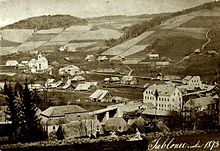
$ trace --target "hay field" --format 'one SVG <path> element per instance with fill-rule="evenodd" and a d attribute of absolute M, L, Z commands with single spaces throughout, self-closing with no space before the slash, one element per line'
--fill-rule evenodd
<path fill-rule="evenodd" d="M 108 55 L 112 56 L 121 54 L 122 53 L 131 47 L 135 45 L 152 34 L 155 32 L 153 31 L 149 31 L 145 32 L 142 34 L 132 39 L 125 42 L 123 42 L 123 43 L 111 48 L 106 51 L 101 54 L 103 55 Z"/>
<path fill-rule="evenodd" d="M 20 43 L 24 42 L 30 38 L 31 38 L 33 33 L 34 33 L 34 30 L 32 29 L 5 29 L 1 31 L 2 35 L 2 36 L 4 39 L 5 40 L 12 41 Z"/>
<path fill-rule="evenodd" d="M 35 34 L 27 41 L 48 41 L 58 35 L 58 33 L 52 33 L 48 34 Z"/>
<path fill-rule="evenodd" d="M 82 32 L 78 31 L 76 32 L 63 32 L 58 35 L 50 40 L 50 41 L 54 41 L 52 42 L 57 41 L 63 41 L 68 42 L 72 40 L 74 40 L 82 34 Z"/>
<path fill-rule="evenodd" d="M 124 52 L 120 54 L 119 55 L 123 57 L 126 57 L 134 54 L 144 50 L 148 45 L 137 45 L 133 46 Z"/>
<path fill-rule="evenodd" d="M 78 49 L 79 48 L 86 47 L 96 44 L 96 42 L 87 42 L 89 43 L 86 42 L 84 43 L 69 43 L 65 45 L 64 44 L 64 48 L 73 48 Z"/>
<path fill-rule="evenodd" d="M 172 29 L 177 27 L 189 21 L 194 18 L 196 17 L 188 14 L 183 14 L 185 15 L 181 15 L 168 20 L 160 25 L 159 27 L 162 29 Z"/>
<path fill-rule="evenodd" d="M 68 28 L 66 28 L 64 32 L 72 32 L 79 31 L 83 32 L 88 31 L 91 29 L 91 26 L 72 26 Z"/>
<path fill-rule="evenodd" d="M 45 43 L 47 42 L 45 41 L 39 41 L 37 42 L 25 42 L 23 43 L 19 46 L 13 49 L 13 51 L 17 52 L 18 51 L 23 51 L 21 52 L 25 51 L 23 52 L 28 51 L 35 49 L 39 47 Z"/>
<path fill-rule="evenodd" d="M 12 49 L 15 47 L 0 47 L 0 57 L 2 55 L 6 55 L 14 52 L 13 51 Z"/>
<path fill-rule="evenodd" d="M 59 33 L 63 31 L 63 28 L 52 28 L 54 29 L 42 30 L 37 31 L 37 34 L 55 34 Z"/>
<path fill-rule="evenodd" d="M 89 31 L 83 34 L 79 37 L 78 36 L 77 40 L 102 40 L 117 39 L 124 34 L 122 34 L 122 33 L 116 30 L 110 29 L 106 29 L 102 28 L 102 29 L 91 31 Z"/>

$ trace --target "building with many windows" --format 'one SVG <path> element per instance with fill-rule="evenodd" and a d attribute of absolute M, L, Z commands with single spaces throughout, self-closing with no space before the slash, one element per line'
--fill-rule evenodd
<path fill-rule="evenodd" d="M 155 107 L 150 109 L 155 111 L 156 108 L 156 114 L 159 115 L 165 116 L 165 115 L 169 114 L 170 111 L 176 110 L 180 110 L 182 106 L 182 94 L 179 89 L 172 85 L 168 84 L 169 85 L 152 85 L 150 86 L 144 91 L 143 96 L 143 103 L 146 104 L 150 104 L 148 103 L 155 105 L 153 106 Z M 155 112 L 150 112 L 153 114 L 155 114 Z"/>

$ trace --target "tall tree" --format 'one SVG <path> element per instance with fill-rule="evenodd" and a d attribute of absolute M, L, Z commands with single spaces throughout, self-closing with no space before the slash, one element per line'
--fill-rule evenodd
<path fill-rule="evenodd" d="M 28 87 L 28 83 L 26 79 L 25 85 L 23 91 L 22 104 L 23 102 L 23 109 L 26 128 L 26 132 L 24 137 L 24 141 L 31 141 L 29 142 L 36 141 L 43 139 L 41 138 L 43 133 L 42 129 L 40 125 L 40 120 L 36 114 L 38 109 L 36 104 L 39 99 L 36 92 L 37 91 L 31 92 Z"/>
<path fill-rule="evenodd" d="M 9 139 L 12 141 L 16 141 L 18 139 L 19 129 L 20 122 L 19 107 L 19 102 L 17 101 L 12 87 L 11 84 L 7 85 L 6 81 L 4 87 L 4 93 L 6 96 L 6 110 L 5 112 L 7 116 L 7 120 L 11 122 L 11 129 Z"/>

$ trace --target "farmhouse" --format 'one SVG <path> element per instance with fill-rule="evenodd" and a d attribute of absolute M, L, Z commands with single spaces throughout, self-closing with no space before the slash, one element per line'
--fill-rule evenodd
<path fill-rule="evenodd" d="M 89 98 L 93 101 L 104 102 L 110 102 L 112 97 L 108 90 L 103 90 L 100 89 L 96 90 L 92 95 L 91 94 Z"/>
<path fill-rule="evenodd" d="M 59 74 L 61 75 L 68 74 L 73 76 L 74 75 L 80 74 L 81 72 L 79 68 L 80 67 L 78 67 L 74 65 L 68 65 L 64 67 L 59 69 Z"/>
<path fill-rule="evenodd" d="M 121 84 L 128 85 L 132 85 L 137 84 L 137 80 L 134 76 L 130 75 L 126 75 L 128 76 L 123 76 L 121 80 Z"/>
<path fill-rule="evenodd" d="M 195 109 L 197 111 L 202 111 L 204 110 L 212 107 L 215 106 L 216 102 L 214 100 L 212 96 L 205 96 L 207 97 L 203 97 L 192 99 L 190 99 L 185 103 L 184 108 L 188 109 L 189 110 Z"/>
<path fill-rule="evenodd" d="M 46 131 L 48 132 L 48 134 L 53 131 L 58 129 L 59 125 L 67 123 L 69 121 L 66 121 L 66 117 L 69 116 L 77 115 L 81 113 L 85 113 L 87 111 L 79 106 L 75 105 L 64 105 L 62 106 L 52 106 L 43 111 L 40 115 L 41 117 L 41 123 Z"/>
<path fill-rule="evenodd" d="M 101 62 L 108 60 L 109 59 L 105 56 L 100 56 L 96 59 Z"/>
<path fill-rule="evenodd" d="M 155 106 L 157 111 L 156 112 L 158 111 L 158 114 L 156 115 L 160 114 L 163 116 L 167 115 L 169 111 L 174 110 L 179 110 L 182 105 L 182 94 L 179 89 L 174 86 L 170 85 L 151 85 L 144 91 L 143 96 L 143 103 L 152 103 L 154 107 Z M 155 107 L 153 110 L 155 111 Z M 154 112 L 153 114 L 155 114 Z"/>
<path fill-rule="evenodd" d="M 64 47 L 62 45 L 59 49 L 60 53 L 61 52 L 65 51 Z"/>
<path fill-rule="evenodd" d="M 159 59 L 159 54 L 148 54 L 148 58 L 151 59 Z"/>
<path fill-rule="evenodd" d="M 6 62 L 6 66 L 17 66 L 18 65 L 18 61 L 14 60 L 9 60 Z"/>
<path fill-rule="evenodd" d="M 89 62 L 95 61 L 95 56 L 93 55 L 86 55 L 88 56 L 84 59 Z"/>
<path fill-rule="evenodd" d="M 31 71 L 32 73 L 37 72 L 39 72 L 47 70 L 49 66 L 48 65 L 48 60 L 40 54 L 38 54 L 38 56 L 37 60 L 35 59 L 31 59 L 28 64 L 30 69 L 31 69 Z"/>

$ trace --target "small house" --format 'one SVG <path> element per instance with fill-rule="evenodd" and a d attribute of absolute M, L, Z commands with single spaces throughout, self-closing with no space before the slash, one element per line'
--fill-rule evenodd
<path fill-rule="evenodd" d="M 17 66 L 18 65 L 18 61 L 14 60 L 9 60 L 6 62 L 6 66 Z"/>
<path fill-rule="evenodd" d="M 64 47 L 62 45 L 59 49 L 60 53 L 61 52 L 65 51 Z"/>
<path fill-rule="evenodd" d="M 134 76 L 130 75 L 126 75 L 128 76 L 123 76 L 121 80 L 121 84 L 128 85 L 132 85 L 137 84 L 137 80 Z"/>
<path fill-rule="evenodd" d="M 196 54 L 200 54 L 201 53 L 200 49 L 195 49 L 194 53 Z"/>
<path fill-rule="evenodd" d="M 76 76 L 71 80 L 76 82 L 85 81 L 85 78 L 81 76 Z"/>
<path fill-rule="evenodd" d="M 95 61 L 95 56 L 93 55 L 86 55 L 88 56 L 84 59 L 89 62 Z"/>
<path fill-rule="evenodd" d="M 159 54 L 148 54 L 148 58 L 151 59 L 159 59 Z"/>
<path fill-rule="evenodd" d="M 68 65 L 64 67 L 59 69 L 59 74 L 61 75 L 68 74 L 73 76 L 74 75 L 80 74 L 81 72 L 79 68 L 80 67 L 78 67 L 74 65 Z"/>
<path fill-rule="evenodd" d="M 121 56 L 115 56 L 111 58 L 110 57 L 110 61 L 117 61 L 121 62 L 125 60 L 125 58 Z"/>
<path fill-rule="evenodd" d="M 200 77 L 201 76 L 193 76 L 187 75 L 186 77 L 182 79 L 182 82 L 183 84 L 188 86 L 188 90 L 194 90 L 196 88 L 201 88 L 202 83 Z"/>
<path fill-rule="evenodd" d="M 127 131 L 127 122 L 121 117 L 112 117 L 114 118 L 110 118 L 105 122 L 105 126 L 104 128 L 105 132 L 110 132 L 114 131 L 117 132 L 121 133 L 119 132 L 123 132 Z"/>
<path fill-rule="evenodd" d="M 105 56 L 100 56 L 96 59 L 101 62 L 108 60 L 109 59 Z"/>
<path fill-rule="evenodd" d="M 104 102 L 110 102 L 112 97 L 108 90 L 103 90 L 100 89 L 96 90 L 92 95 L 91 94 L 89 98 L 93 101 Z"/>

